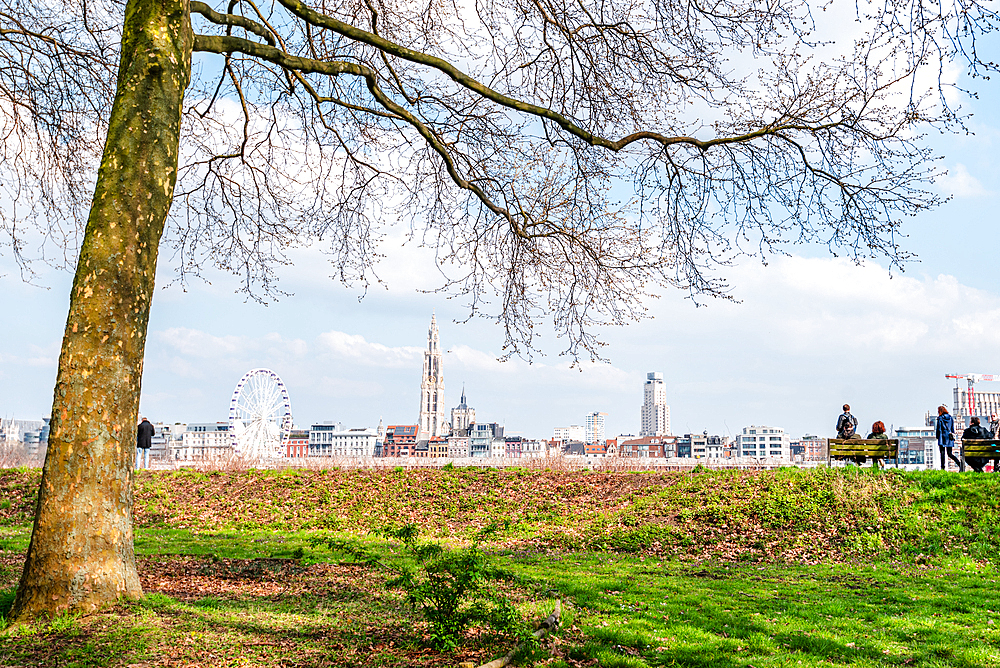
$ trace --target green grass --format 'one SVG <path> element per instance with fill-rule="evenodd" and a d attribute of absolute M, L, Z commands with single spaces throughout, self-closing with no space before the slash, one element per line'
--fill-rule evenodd
<path fill-rule="evenodd" d="M 746 566 L 711 564 L 685 564 L 596 553 L 568 553 L 556 559 L 545 555 L 512 555 L 519 572 L 564 594 L 577 608 L 576 622 L 582 637 L 568 652 L 576 660 L 597 659 L 602 666 L 655 666 L 678 665 L 702 668 L 725 668 L 731 666 L 899 666 L 1000 666 L 1000 641 L 996 570 L 964 561 L 937 568 L 900 570 L 884 563 L 867 566 Z"/>
<path fill-rule="evenodd" d="M 199 555 L 241 559 L 264 558 L 292 558 L 299 549 L 303 551 L 306 561 L 330 558 L 330 552 L 321 547 L 315 547 L 310 544 L 310 538 L 327 532 L 311 531 L 282 532 L 262 530 L 242 532 L 229 530 L 215 531 L 195 531 L 188 529 L 163 529 L 137 528 L 135 532 L 135 553 L 140 556 L 165 555 Z"/>
<path fill-rule="evenodd" d="M 385 523 L 418 522 L 422 534 L 461 545 L 484 523 L 507 518 L 512 525 L 487 548 L 521 579 L 504 590 L 528 619 L 547 616 L 557 596 L 564 602 L 564 628 L 540 657 L 556 668 L 685 666 L 690 668 L 843 667 L 994 668 L 1000 665 L 1000 596 L 996 558 L 1000 550 L 1000 476 L 941 473 L 874 473 L 869 470 L 624 474 L 457 470 L 442 471 L 330 471 L 140 474 L 137 485 L 136 549 L 147 597 L 84 617 L 61 617 L 29 627 L 10 627 L 0 635 L 0 666 L 157 666 L 198 664 L 217 666 L 453 666 L 466 659 L 479 664 L 509 649 L 509 640 L 475 632 L 456 654 L 428 651 L 424 628 L 403 604 L 401 592 L 385 587 L 389 573 L 353 563 L 312 540 L 325 534 L 363 541 L 391 564 L 400 558 L 393 545 L 370 537 L 366 531 Z M 0 506 L 0 618 L 7 613 L 28 541 L 36 471 L 0 472 L 9 507 Z"/>

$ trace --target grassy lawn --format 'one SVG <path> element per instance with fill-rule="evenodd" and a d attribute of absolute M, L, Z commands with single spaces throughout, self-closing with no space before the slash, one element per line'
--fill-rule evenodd
<path fill-rule="evenodd" d="M 562 568 L 549 557 L 534 555 L 513 557 L 527 575 L 545 580 L 575 604 L 581 636 L 568 651 L 570 658 L 597 659 L 601 666 L 691 666 L 695 667 L 766 666 L 1000 666 L 1000 633 L 997 629 L 997 574 L 992 568 L 980 569 L 964 563 L 944 568 L 898 570 L 890 565 L 858 566 L 750 566 L 690 564 L 612 555 L 571 553 L 562 556 Z"/>
<path fill-rule="evenodd" d="M 514 641 L 474 627 L 459 650 L 446 653 L 428 648 L 426 625 L 404 604 L 402 591 L 385 586 L 392 574 L 313 544 L 316 536 L 358 539 L 392 565 L 402 558 L 395 546 L 366 534 L 371 524 L 350 519 L 384 504 L 364 486 L 396 490 L 422 511 L 401 513 L 400 520 L 420 520 L 422 534 L 461 544 L 475 528 L 503 514 L 513 521 L 509 531 L 487 547 L 497 562 L 519 576 L 503 590 L 527 619 L 544 618 L 559 597 L 564 605 L 563 629 L 525 662 L 556 666 L 680 666 L 723 668 L 779 666 L 887 666 L 997 668 L 1000 664 L 1000 591 L 997 586 L 998 482 L 994 477 L 951 474 L 760 474 L 663 476 L 458 472 L 351 476 L 339 471 L 312 475 L 190 474 L 140 477 L 137 497 L 149 513 L 136 529 L 136 546 L 145 599 L 83 617 L 68 617 L 0 633 L 0 666 L 456 666 L 465 660 L 480 664 L 506 652 Z M 0 614 L 9 606 L 29 536 L 32 472 L 20 472 L 0 481 L 12 501 L 0 521 Z M 256 487 L 254 504 L 226 519 L 213 499 L 247 486 Z M 266 523 L 271 489 L 281 500 L 274 524 Z M 479 511 L 452 494 L 476 495 Z M 288 508 L 288 494 L 301 494 L 299 507 Z"/>

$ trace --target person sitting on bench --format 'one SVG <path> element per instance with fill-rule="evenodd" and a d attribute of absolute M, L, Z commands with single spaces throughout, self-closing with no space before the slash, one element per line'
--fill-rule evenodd
<path fill-rule="evenodd" d="M 859 420 L 850 413 L 850 406 L 844 403 L 843 407 L 844 413 L 839 416 L 837 423 L 837 438 L 842 439 L 856 438 L 856 428 Z"/>
<path fill-rule="evenodd" d="M 837 438 L 842 439 L 859 439 L 862 437 L 856 433 L 856 428 L 858 424 L 857 418 L 850 413 L 850 406 L 847 404 L 843 404 L 843 413 L 838 417 L 837 426 Z M 867 459 L 865 455 L 859 455 L 846 458 L 851 462 L 860 465 L 865 463 Z"/>
<path fill-rule="evenodd" d="M 871 432 L 867 437 L 869 439 L 888 440 L 888 437 L 883 421 L 877 421 L 872 425 Z M 877 463 L 878 459 L 873 457 L 873 462 Z"/>
<path fill-rule="evenodd" d="M 963 431 L 962 437 L 963 441 L 967 439 L 992 439 L 992 434 L 981 425 L 980 417 L 972 417 L 970 426 Z M 989 460 L 987 457 L 966 457 L 965 461 L 971 466 L 974 471 L 982 473 L 985 466 Z"/>

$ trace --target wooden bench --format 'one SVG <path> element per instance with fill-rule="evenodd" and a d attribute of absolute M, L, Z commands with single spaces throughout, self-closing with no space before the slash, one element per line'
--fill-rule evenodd
<path fill-rule="evenodd" d="M 1000 439 L 964 439 L 961 444 L 961 458 L 963 470 L 965 467 L 967 457 L 979 457 L 996 460 L 1000 458 Z"/>
<path fill-rule="evenodd" d="M 899 459 L 899 439 L 828 439 L 828 467 L 833 459 L 845 459 L 860 456 L 873 458 L 873 469 L 877 466 L 876 459 Z"/>

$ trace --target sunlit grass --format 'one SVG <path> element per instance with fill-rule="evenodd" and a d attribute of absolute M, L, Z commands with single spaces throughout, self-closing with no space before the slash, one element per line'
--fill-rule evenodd
<path fill-rule="evenodd" d="M 1000 639 L 996 571 L 988 566 L 971 573 L 964 562 L 930 569 L 899 569 L 888 563 L 859 566 L 768 566 L 698 565 L 595 554 L 574 554 L 572 567 L 555 568 L 544 556 L 512 556 L 519 572 L 565 593 L 578 607 L 577 623 L 584 639 L 570 653 L 578 659 L 597 659 L 602 666 L 645 666 L 678 665 L 711 668 L 734 666 L 815 666 L 835 664 L 854 666 L 1000 666 Z"/>

